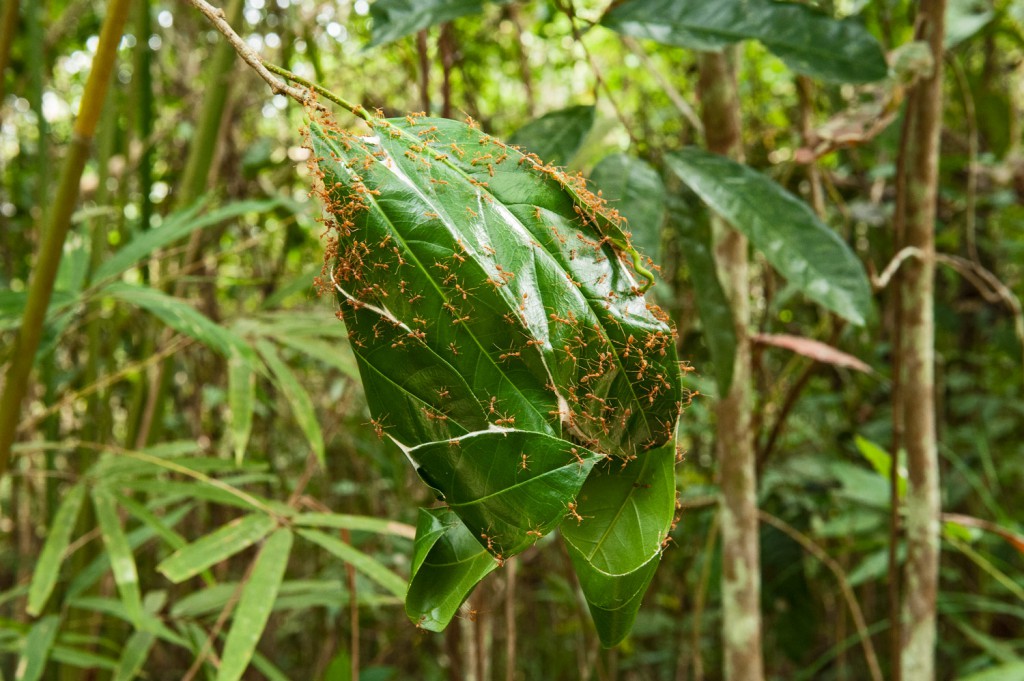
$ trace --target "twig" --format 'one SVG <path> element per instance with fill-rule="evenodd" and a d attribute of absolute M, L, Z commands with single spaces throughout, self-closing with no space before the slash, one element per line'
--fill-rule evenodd
<path fill-rule="evenodd" d="M 782 520 L 760 509 L 758 513 L 761 520 L 782 532 L 801 545 L 805 550 L 816 558 L 828 568 L 835 576 L 849 608 L 860 638 L 864 653 L 873 681 L 883 681 L 883 677 L 864 617 L 845 573 L 841 566 L 820 547 L 808 537 Z"/>
<path fill-rule="evenodd" d="M 917 258 L 924 258 L 924 253 L 919 249 L 911 245 L 900 250 L 887 265 L 881 274 L 873 277 L 871 281 L 873 289 L 877 292 L 887 287 L 891 280 L 905 261 L 912 257 Z"/>
<path fill-rule="evenodd" d="M 622 42 L 632 53 L 638 57 L 675 107 L 686 119 L 689 124 L 702 136 L 704 135 L 704 126 L 696 112 L 689 104 L 683 96 L 656 66 L 642 46 L 634 38 L 623 35 L 619 37 Z"/>

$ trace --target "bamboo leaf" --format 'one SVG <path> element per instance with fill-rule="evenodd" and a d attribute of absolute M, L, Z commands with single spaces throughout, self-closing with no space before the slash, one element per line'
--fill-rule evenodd
<path fill-rule="evenodd" d="M 259 541 L 272 532 L 276 525 L 276 520 L 264 514 L 255 514 L 238 518 L 177 551 L 158 565 L 156 569 L 173 582 L 179 583 L 224 560 Z"/>
<path fill-rule="evenodd" d="M 240 465 L 243 460 L 251 431 L 255 406 L 255 375 L 252 364 L 236 352 L 232 352 L 228 362 L 228 400 L 231 416 L 231 432 L 236 463 Z"/>
<path fill-rule="evenodd" d="M 149 287 L 116 282 L 101 289 L 101 293 L 111 296 L 133 306 L 141 308 L 153 314 L 170 327 L 181 333 L 202 343 L 225 357 L 230 357 L 234 353 L 253 362 L 257 361 L 251 348 L 243 339 L 224 327 L 215 323 L 186 302 Z"/>
<path fill-rule="evenodd" d="M 34 617 L 41 614 L 56 584 L 61 566 L 85 496 L 85 484 L 79 481 L 64 497 L 59 506 L 47 534 L 46 541 L 36 563 L 29 590 L 26 611 Z"/>
<path fill-rule="evenodd" d="M 280 357 L 275 347 L 267 341 L 259 340 L 257 346 L 261 356 L 270 369 L 290 406 L 294 416 L 321 465 L 326 467 L 324 440 L 312 399 L 292 372 Z"/>
<path fill-rule="evenodd" d="M 372 557 L 337 538 L 315 530 L 298 530 L 299 535 L 318 545 L 343 561 L 350 564 L 392 594 L 403 599 L 407 590 L 407 582 Z"/>
<path fill-rule="evenodd" d="M 406 596 L 406 613 L 417 626 L 429 631 L 443 631 L 477 583 L 498 566 L 498 562 L 484 548 L 453 512 L 446 509 L 420 509 L 420 513 L 408 592 Z"/>
<path fill-rule="evenodd" d="M 370 517 L 331 513 L 305 513 L 295 517 L 292 521 L 294 526 L 322 527 L 370 532 L 393 535 L 412 539 L 415 535 L 415 528 L 402 523 Z"/>
<path fill-rule="evenodd" d="M 151 255 L 158 249 L 180 240 L 195 231 L 213 226 L 248 213 L 266 213 L 282 203 L 278 198 L 230 202 L 206 213 L 201 213 L 208 203 L 204 200 L 198 201 L 167 216 L 158 228 L 139 232 L 137 236 L 122 247 L 111 257 L 103 262 L 93 275 L 93 281 L 98 282 L 119 275 L 140 260 Z"/>
<path fill-rule="evenodd" d="M 138 573 L 132 551 L 121 524 L 112 493 L 103 486 L 93 490 L 92 497 L 98 525 L 109 556 L 112 573 L 126 611 L 134 626 L 139 629 L 142 624 L 143 612 Z"/>
<path fill-rule="evenodd" d="M 142 669 L 156 640 L 156 636 L 152 633 L 145 631 L 136 631 L 129 638 L 125 644 L 120 657 L 113 677 L 114 681 L 133 681 Z"/>
<path fill-rule="evenodd" d="M 554 165 L 567 165 L 579 150 L 594 124 L 596 115 L 596 107 L 592 105 L 578 105 L 548 113 L 528 123 L 512 135 L 509 142 L 535 154 L 545 161 Z"/>
<path fill-rule="evenodd" d="M 15 681 L 38 681 L 43 674 L 57 635 L 60 619 L 58 615 L 50 615 L 41 619 L 31 627 L 25 637 L 15 672 Z"/>
<path fill-rule="evenodd" d="M 712 2 L 697 0 L 631 0 L 615 5 L 603 18 L 601 24 L 626 35 L 703 51 L 716 51 L 742 40 L 757 39 L 796 72 L 833 81 L 854 83 L 881 80 L 889 73 L 880 44 L 862 25 L 851 19 L 838 20 L 806 5 L 770 0 L 719 0 Z"/>
<path fill-rule="evenodd" d="M 871 308 L 871 288 L 862 265 L 850 248 L 836 233 L 818 219 L 809 206 L 757 171 L 724 157 L 693 147 L 669 155 L 666 160 L 670 169 L 716 212 L 746 236 L 777 270 L 808 297 L 855 324 L 863 325 Z"/>
<path fill-rule="evenodd" d="M 249 580 L 243 588 L 230 630 L 227 636 L 216 681 L 237 681 L 242 677 L 252 658 L 270 615 L 285 573 L 293 541 L 292 531 L 278 528 L 267 540 L 255 560 Z"/>

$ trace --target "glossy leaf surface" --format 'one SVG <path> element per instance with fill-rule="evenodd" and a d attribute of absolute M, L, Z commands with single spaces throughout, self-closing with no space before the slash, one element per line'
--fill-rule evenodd
<path fill-rule="evenodd" d="M 451 21 L 462 16 L 480 12 L 487 0 L 376 0 L 370 7 L 370 14 L 373 21 L 370 47 L 386 44 L 436 24 Z"/>
<path fill-rule="evenodd" d="M 406 613 L 419 627 L 431 631 L 443 631 L 477 583 L 498 567 L 498 562 L 479 542 L 453 512 L 446 509 L 420 509 L 416 542 L 412 562 L 409 588 L 406 598 Z"/>
<path fill-rule="evenodd" d="M 671 441 L 682 397 L 673 332 L 664 314 L 642 297 L 647 273 L 623 231 L 619 216 L 588 189 L 585 183 L 462 122 L 412 117 L 374 121 L 375 137 L 363 138 L 314 123 L 310 139 L 322 176 L 325 202 L 335 221 L 325 284 L 335 287 L 376 429 L 402 446 L 425 481 L 440 492 L 450 509 L 422 516 L 406 611 L 425 628 L 443 628 L 474 585 L 496 565 L 558 526 L 576 505 L 575 499 L 595 462 L 609 455 L 623 460 L 646 460 L 649 451 Z M 623 509 L 604 504 L 593 512 L 608 524 Z M 675 492 L 658 487 L 670 507 Z"/>
<path fill-rule="evenodd" d="M 722 156 L 692 146 L 667 156 L 668 167 L 712 209 L 748 238 L 757 249 L 762 252 L 775 269 L 808 297 L 855 324 L 863 325 L 871 307 L 871 288 L 860 261 L 845 242 L 816 216 L 808 205 L 759 172 Z"/>
<path fill-rule="evenodd" d="M 643 253 L 651 257 L 660 256 L 661 227 L 665 214 L 666 194 L 664 185 L 658 172 L 646 161 L 626 154 L 616 153 L 605 157 L 596 165 L 590 176 L 595 188 L 600 190 L 604 199 L 621 214 L 634 242 Z"/>
<path fill-rule="evenodd" d="M 596 113 L 596 107 L 592 105 L 579 105 L 551 112 L 528 123 L 512 135 L 510 142 L 521 147 L 555 165 L 564 165 L 570 162 L 579 150 L 594 124 Z"/>
<path fill-rule="evenodd" d="M 615 7 L 603 17 L 602 24 L 626 35 L 703 51 L 716 51 L 745 39 L 757 39 L 796 72 L 838 82 L 868 82 L 884 79 L 889 71 L 880 44 L 862 25 L 853 20 L 838 20 L 802 4 L 769 0 L 631 0 Z"/>

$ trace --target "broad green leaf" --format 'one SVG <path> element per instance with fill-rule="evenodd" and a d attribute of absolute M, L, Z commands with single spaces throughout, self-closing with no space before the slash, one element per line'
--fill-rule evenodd
<path fill-rule="evenodd" d="M 810 298 L 854 324 L 863 325 L 871 307 L 871 288 L 862 265 L 850 248 L 836 233 L 818 219 L 809 206 L 757 171 L 722 156 L 693 147 L 689 147 L 666 157 L 669 168 L 717 213 L 748 238 L 778 272 Z"/>
<path fill-rule="evenodd" d="M 86 492 L 85 484 L 81 482 L 71 488 L 60 504 L 48 531 L 46 541 L 36 563 L 29 590 L 26 611 L 34 617 L 41 614 L 56 584 L 65 553 L 68 547 Z"/>
<path fill-rule="evenodd" d="M 323 436 L 311 397 L 279 355 L 275 347 L 267 341 L 259 340 L 257 344 L 260 354 L 270 369 L 290 406 L 294 416 L 321 465 L 326 467 L 325 456 L 325 448 Z"/>
<path fill-rule="evenodd" d="M 996 14 L 990 3 L 983 0 L 949 0 L 946 6 L 945 21 L 944 47 L 948 50 L 968 40 L 982 30 L 995 18 Z"/>
<path fill-rule="evenodd" d="M 116 282 L 102 288 L 100 292 L 152 313 L 171 328 L 202 343 L 225 357 L 230 357 L 233 352 L 251 361 L 256 361 L 253 351 L 245 341 L 229 330 L 215 323 L 186 302 L 157 290 L 146 286 Z"/>
<path fill-rule="evenodd" d="M 136 631 L 129 638 L 125 644 L 120 657 L 113 677 L 114 681 L 132 681 L 138 675 L 145 663 L 151 649 L 156 640 L 156 635 L 147 631 Z"/>
<path fill-rule="evenodd" d="M 578 105 L 548 113 L 528 123 L 513 134 L 509 142 L 523 148 L 527 152 L 535 154 L 544 162 L 559 166 L 568 164 L 577 153 L 594 124 L 596 115 L 596 107 L 592 105 Z"/>
<path fill-rule="evenodd" d="M 216 225 L 230 219 L 249 213 L 264 213 L 279 205 L 281 201 L 276 199 L 233 201 L 201 215 L 206 203 L 204 199 L 167 216 L 158 228 L 141 232 L 100 265 L 92 277 L 92 281 L 97 282 L 119 275 L 140 260 L 152 254 L 158 249 L 180 240 L 195 231 Z"/>
<path fill-rule="evenodd" d="M 373 121 L 375 137 L 358 137 L 313 123 L 310 139 L 326 188 L 324 199 L 335 220 L 327 278 L 335 287 L 376 430 L 405 449 L 423 479 L 444 493 L 449 509 L 421 514 L 406 605 L 408 615 L 426 629 L 444 629 L 473 587 L 502 559 L 526 547 L 571 515 L 579 489 L 594 461 L 607 456 L 643 460 L 672 439 L 683 395 L 673 332 L 666 315 L 642 296 L 653 278 L 623 232 L 620 219 L 585 183 L 468 125 L 449 120 L 413 117 Z M 654 492 L 671 508 L 675 496 L 671 484 Z"/>
<path fill-rule="evenodd" d="M 60 617 L 56 615 L 50 615 L 41 619 L 32 626 L 25 637 L 15 672 L 15 681 L 39 681 L 44 671 L 56 638 L 60 622 Z"/>
<path fill-rule="evenodd" d="M 386 44 L 436 24 L 447 22 L 463 16 L 480 12 L 487 0 L 375 0 L 369 9 L 372 22 L 370 47 Z"/>
<path fill-rule="evenodd" d="M 676 195 L 669 200 L 670 210 L 669 222 L 675 236 L 680 239 L 682 253 L 687 265 L 700 319 L 703 336 L 713 363 L 716 382 L 720 395 L 726 395 L 730 389 L 734 368 L 737 340 L 732 309 L 717 274 L 717 268 L 713 253 L 712 238 L 709 222 L 698 215 L 694 215 L 688 203 Z"/>
<path fill-rule="evenodd" d="M 598 465 L 581 491 L 575 510 L 579 517 L 566 520 L 560 530 L 563 535 L 603 646 L 609 647 L 620 642 L 632 626 L 644 592 L 654 573 L 671 526 L 675 510 L 674 466 L 675 456 L 674 446 L 670 443 L 621 466 L 614 461 Z"/>
<path fill-rule="evenodd" d="M 121 598 L 129 617 L 136 628 L 141 626 L 143 612 L 138 573 L 132 550 L 121 524 L 113 495 L 106 487 L 98 487 L 92 491 L 92 498 L 98 524 L 110 561 L 111 570 Z"/>
<path fill-rule="evenodd" d="M 255 406 L 255 375 L 252 364 L 240 355 L 233 352 L 228 361 L 228 402 L 231 414 L 231 431 L 234 454 L 236 462 L 240 465 L 243 460 L 251 431 Z"/>
<path fill-rule="evenodd" d="M 594 465 L 604 457 L 561 439 L 544 434 L 510 430 L 500 432 L 480 431 L 446 441 L 429 443 L 411 449 L 407 455 L 420 466 L 418 470 L 428 484 L 441 493 L 448 507 L 458 515 L 469 530 L 483 541 L 490 552 L 500 559 L 508 558 L 531 546 L 560 523 Z"/>
<path fill-rule="evenodd" d="M 590 176 L 594 186 L 608 203 L 610 208 L 617 210 L 626 221 L 625 226 L 631 234 L 633 243 L 643 252 L 652 257 L 659 257 L 661 248 L 661 230 L 666 208 L 666 191 L 660 175 L 650 164 L 643 160 L 623 153 L 616 153 L 605 157 L 595 166 Z"/>
<path fill-rule="evenodd" d="M 888 68 L 879 42 L 863 26 L 852 19 L 838 20 L 802 4 L 769 0 L 717 0 L 711 3 L 700 0 L 630 0 L 613 7 L 602 19 L 602 25 L 626 35 L 697 50 L 714 51 L 743 40 L 757 39 L 796 72 L 833 81 L 855 83 L 881 80 L 887 76 Z"/>
<path fill-rule="evenodd" d="M 858 435 L 855 439 L 855 444 L 858 451 L 872 466 L 881 477 L 887 481 L 891 479 L 892 458 L 889 452 L 875 443 Z M 903 471 L 898 471 L 898 494 L 900 499 L 905 498 L 907 482 Z"/>
<path fill-rule="evenodd" d="M 298 534 L 304 538 L 318 545 L 343 561 L 350 564 L 365 575 L 394 595 L 403 599 L 407 590 L 407 585 L 405 581 L 374 558 L 335 537 L 323 533 L 315 530 L 298 530 Z"/>
<path fill-rule="evenodd" d="M 411 568 L 411 575 L 406 601 L 406 613 L 417 626 L 430 631 L 443 631 L 477 583 L 499 566 L 497 560 L 483 548 L 478 541 L 453 512 L 446 509 L 420 509 L 415 548 Z"/>
<path fill-rule="evenodd" d="M 276 527 L 276 520 L 264 514 L 254 514 L 238 518 L 177 551 L 158 565 L 156 569 L 174 583 L 179 583 L 228 558 L 264 538 Z"/>
<path fill-rule="evenodd" d="M 290 530 L 282 528 L 275 531 L 266 541 L 255 560 L 249 580 L 243 588 L 233 620 L 225 642 L 216 681 L 238 681 L 249 665 L 270 615 L 285 573 L 293 541 L 293 535 Z"/>

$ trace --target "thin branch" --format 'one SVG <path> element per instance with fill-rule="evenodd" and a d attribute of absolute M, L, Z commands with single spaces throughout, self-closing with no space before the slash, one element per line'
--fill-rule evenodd
<path fill-rule="evenodd" d="M 887 265 L 881 274 L 876 276 L 872 276 L 871 283 L 873 288 L 876 292 L 886 288 L 904 262 L 910 258 L 923 258 L 924 254 L 918 247 L 909 246 L 900 250 Z"/>
<path fill-rule="evenodd" d="M 883 675 L 870 637 L 864 616 L 843 568 L 817 544 L 807 536 L 784 521 L 760 509 L 758 513 L 762 521 L 781 531 L 799 544 L 832 572 L 838 583 L 849 608 L 860 638 L 864 653 L 873 681 L 883 681 Z"/>
<path fill-rule="evenodd" d="M 694 129 L 703 137 L 704 133 L 704 126 L 697 113 L 689 104 L 683 96 L 656 66 L 642 46 L 633 37 L 623 35 L 619 37 L 622 42 L 632 53 L 638 57 L 672 103 Z"/>

